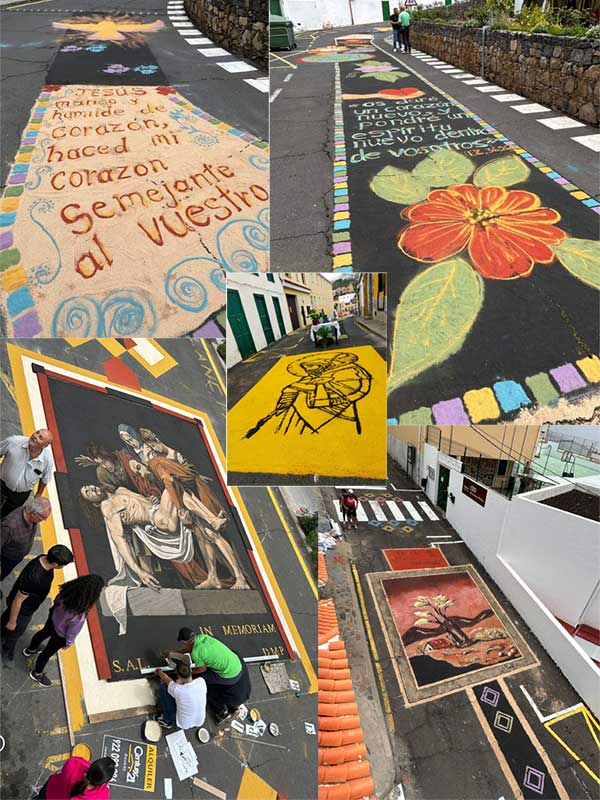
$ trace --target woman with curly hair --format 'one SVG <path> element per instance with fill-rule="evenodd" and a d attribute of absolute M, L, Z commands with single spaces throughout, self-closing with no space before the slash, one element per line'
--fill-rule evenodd
<path fill-rule="evenodd" d="M 79 577 L 62 585 L 51 609 L 44 627 L 33 636 L 29 645 L 23 650 L 23 654 L 27 657 L 39 654 L 34 666 L 29 675 L 41 685 L 47 687 L 51 686 L 51 682 L 44 671 L 47 662 L 60 648 L 67 649 L 72 645 L 83 626 L 89 612 L 98 600 L 105 583 L 101 576 L 93 574 Z M 46 647 L 41 647 L 44 640 L 48 640 Z"/>

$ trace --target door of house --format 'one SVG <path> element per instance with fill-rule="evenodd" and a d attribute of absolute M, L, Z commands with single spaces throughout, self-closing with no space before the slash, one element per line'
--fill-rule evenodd
<path fill-rule="evenodd" d="M 273 343 L 275 339 L 268 313 L 265 297 L 263 295 L 253 294 L 260 319 L 262 328 L 266 338 L 267 344 Z"/>
<path fill-rule="evenodd" d="M 389 0 L 382 0 L 381 4 L 382 8 L 382 16 L 383 20 L 389 20 L 390 18 L 390 4 Z"/>
<path fill-rule="evenodd" d="M 294 331 L 300 327 L 298 315 L 296 296 L 292 295 L 286 294 L 286 300 L 288 307 L 292 324 Z"/>
<path fill-rule="evenodd" d="M 242 359 L 246 358 L 256 352 L 256 348 L 240 297 L 238 290 L 227 289 L 227 317 Z"/>
<path fill-rule="evenodd" d="M 270 0 L 270 14 L 273 15 L 283 16 L 281 7 L 280 0 Z"/>
<path fill-rule="evenodd" d="M 448 491 L 450 472 L 448 468 L 442 465 L 439 465 L 439 477 L 438 488 L 437 503 L 438 507 L 445 511 L 447 507 Z"/>
<path fill-rule="evenodd" d="M 279 329 L 282 337 L 286 335 L 285 325 L 284 324 L 280 302 L 278 297 L 273 297 L 273 302 L 277 319 Z"/>

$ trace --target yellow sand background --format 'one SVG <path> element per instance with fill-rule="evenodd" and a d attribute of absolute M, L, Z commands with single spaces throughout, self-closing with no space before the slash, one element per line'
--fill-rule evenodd
<path fill-rule="evenodd" d="M 266 270 L 268 266 L 268 189 L 267 152 L 228 132 L 229 125 L 212 123 L 192 113 L 196 109 L 178 94 L 160 94 L 159 87 L 70 85 L 51 93 L 33 152 L 22 158 L 30 164 L 24 192 L 19 201 L 13 234 L 43 328 L 41 336 L 181 335 L 191 331 L 224 304 L 223 284 L 214 269 Z M 243 193 L 250 208 L 234 193 Z M 167 282 L 168 270 L 178 266 Z M 228 193 L 228 197 L 218 196 L 219 189 Z M 179 106 L 171 97 L 185 102 Z M 165 222 L 176 232 L 167 231 Z"/>
<path fill-rule="evenodd" d="M 274 409 L 283 388 L 299 379 L 287 371 L 288 365 L 304 356 L 281 357 L 274 367 L 227 413 L 227 471 L 251 473 L 258 472 L 300 475 L 318 474 L 332 476 L 383 479 L 387 476 L 386 439 L 386 365 L 384 360 L 372 346 L 317 351 L 303 355 L 308 359 L 315 355 L 331 357 L 338 353 L 351 352 L 358 356 L 358 363 L 373 376 L 369 394 L 358 401 L 357 408 L 363 432 L 359 435 L 353 422 L 337 419 L 332 421 L 316 434 L 307 429 L 301 435 L 299 427 L 291 426 L 285 435 L 275 430 L 281 418 L 272 419 L 249 439 L 244 438 L 247 431 Z"/>

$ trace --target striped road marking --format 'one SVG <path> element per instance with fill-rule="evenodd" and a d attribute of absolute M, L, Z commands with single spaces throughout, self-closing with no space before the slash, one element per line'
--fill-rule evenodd
<path fill-rule="evenodd" d="M 411 515 L 412 518 L 418 521 L 422 521 L 423 519 L 413 504 L 409 501 L 402 501 L 404 505 Z"/>
<path fill-rule="evenodd" d="M 423 501 L 418 501 L 418 504 L 424 512 L 429 519 L 436 521 L 439 519 L 427 503 Z"/>
<path fill-rule="evenodd" d="M 395 520 L 400 520 L 400 521 L 405 519 L 404 515 L 395 501 L 386 501 L 386 504 L 390 510 Z"/>
<path fill-rule="evenodd" d="M 379 502 L 371 500 L 372 501 L 368 501 L 370 506 L 374 513 L 377 520 L 383 521 L 387 521 L 387 518 L 381 507 Z"/>

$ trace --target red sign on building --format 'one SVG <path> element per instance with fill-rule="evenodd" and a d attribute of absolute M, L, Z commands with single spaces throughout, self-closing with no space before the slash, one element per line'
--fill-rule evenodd
<path fill-rule="evenodd" d="M 487 489 L 486 489 L 465 476 L 463 479 L 462 492 L 483 507 L 485 506 L 487 495 Z"/>

